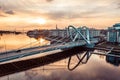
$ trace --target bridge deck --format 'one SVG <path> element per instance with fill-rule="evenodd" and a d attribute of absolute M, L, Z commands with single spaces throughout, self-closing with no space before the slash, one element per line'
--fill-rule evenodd
<path fill-rule="evenodd" d="M 82 46 L 86 44 L 86 42 L 85 41 L 81 41 L 79 42 L 69 42 L 65 44 L 61 44 L 51 45 L 41 47 L 41 46 L 30 48 L 29 48 L 18 50 L 9 51 L 9 52 L 0 53 L 0 62 L 3 62 L 15 59 L 28 56 L 36 54 L 50 51 L 54 50 L 63 49 L 74 48 L 72 47 Z M 90 42 L 92 43 L 96 43 L 97 41 L 98 40 L 94 41 L 96 40 Z"/>
<path fill-rule="evenodd" d="M 30 59 L 26 60 L 18 61 L 10 63 L 2 64 L 0 64 L 0 76 L 4 76 L 10 74 L 12 74 L 18 72 L 27 70 L 33 68 L 41 66 L 55 62 L 66 58 L 70 56 L 72 56 L 79 53 L 84 51 L 87 50 L 87 49 L 81 46 L 82 47 L 71 48 L 73 49 L 65 50 L 65 51 L 52 54 L 51 54 L 44 56 Z"/>

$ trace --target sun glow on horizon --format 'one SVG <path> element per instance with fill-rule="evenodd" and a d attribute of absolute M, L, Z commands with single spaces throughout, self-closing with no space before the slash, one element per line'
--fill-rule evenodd
<path fill-rule="evenodd" d="M 38 19 L 31 20 L 32 23 L 44 24 L 46 23 L 46 20 L 42 18 L 38 18 Z"/>

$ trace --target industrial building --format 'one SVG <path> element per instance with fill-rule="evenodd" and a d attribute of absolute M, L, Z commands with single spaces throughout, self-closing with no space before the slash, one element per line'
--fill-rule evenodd
<path fill-rule="evenodd" d="M 118 24 L 115 24 L 111 27 L 108 28 L 107 37 L 107 42 L 116 43 L 120 43 L 120 23 L 116 23 Z"/>

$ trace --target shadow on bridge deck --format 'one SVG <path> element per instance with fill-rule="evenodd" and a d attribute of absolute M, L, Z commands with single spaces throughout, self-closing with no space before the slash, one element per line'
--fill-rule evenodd
<path fill-rule="evenodd" d="M 77 48 L 73 48 L 68 50 L 64 50 L 64 51 L 53 54 L 52 54 L 45 56 L 40 57 L 27 60 L 19 61 L 10 63 L 2 64 L 0 66 L 0 76 L 3 76 L 11 74 L 18 72 L 27 70 L 33 68 L 45 65 L 58 61 L 66 58 L 70 56 L 72 56 L 76 54 L 87 50 L 83 47 L 75 47 Z"/>

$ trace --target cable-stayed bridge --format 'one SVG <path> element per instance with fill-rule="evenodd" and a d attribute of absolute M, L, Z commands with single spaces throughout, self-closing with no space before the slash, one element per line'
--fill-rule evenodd
<path fill-rule="evenodd" d="M 52 36 L 47 36 L 47 37 L 45 36 L 44 38 L 52 42 L 54 42 L 53 44 L 44 46 L 40 46 L 29 48 L 14 50 L 0 53 L 0 62 L 8 61 L 10 60 L 19 58 L 28 56 L 33 55 L 39 53 L 47 52 L 50 51 L 59 49 L 63 49 L 62 50 L 76 47 L 85 46 L 89 48 L 93 48 L 96 42 L 97 43 L 98 43 L 98 39 L 96 38 L 91 38 L 91 41 L 90 38 L 89 29 L 87 27 L 83 27 L 78 29 L 74 28 L 76 27 L 70 26 L 68 27 L 68 31 L 65 31 L 70 35 L 66 37 L 64 37 L 60 39 L 59 36 L 56 36 L 56 38 L 50 37 Z M 84 33 L 87 33 L 83 35 L 83 34 L 79 31 L 83 29 L 85 30 Z M 43 34 L 45 33 L 47 32 L 43 32 Z M 81 38 L 82 36 L 82 40 Z"/>
<path fill-rule="evenodd" d="M 90 29 L 86 27 L 82 27 L 76 28 L 74 26 L 70 25 L 67 29 L 61 32 L 57 35 L 56 36 L 56 30 L 54 34 L 54 31 L 50 33 L 46 34 L 47 32 L 48 31 L 44 31 L 40 34 L 43 35 L 44 35 L 44 39 L 48 40 L 52 43 L 49 45 L 43 46 L 39 46 L 27 48 L 20 49 L 4 52 L 0 53 L 0 74 L 1 76 L 9 74 L 20 71 L 26 70 L 39 65 L 45 65 L 50 63 L 53 62 L 63 59 L 70 56 L 69 63 L 71 59 L 71 56 L 75 54 L 80 50 L 81 52 L 84 51 L 88 50 L 92 50 L 97 43 L 99 43 L 99 38 L 95 38 L 99 36 L 100 35 L 95 35 L 95 33 L 94 32 L 90 32 Z M 6 63 L 5 62 L 21 58 L 34 55 L 37 54 L 44 53 L 42 52 L 47 52 L 55 50 L 59 50 L 59 49 L 63 50 L 63 53 L 56 54 L 58 53 L 51 55 L 46 56 L 51 58 L 49 59 L 45 59 L 45 61 L 47 62 L 42 61 L 44 62 L 39 61 L 39 59 L 33 59 L 25 61 L 21 61 Z M 81 61 L 87 54 L 87 58 L 89 58 L 90 55 L 89 52 L 85 52 L 87 53 L 80 59 L 78 55 L 77 56 L 80 60 Z M 72 50 L 72 54 L 70 53 L 68 53 L 70 50 Z M 70 69 L 68 65 L 69 70 L 73 70 L 77 65 L 74 68 Z M 90 36 L 94 34 L 94 36 Z M 80 63 L 79 61 L 78 65 Z M 43 57 L 45 58 L 45 56 Z M 51 59 L 52 57 L 52 61 Z"/>

